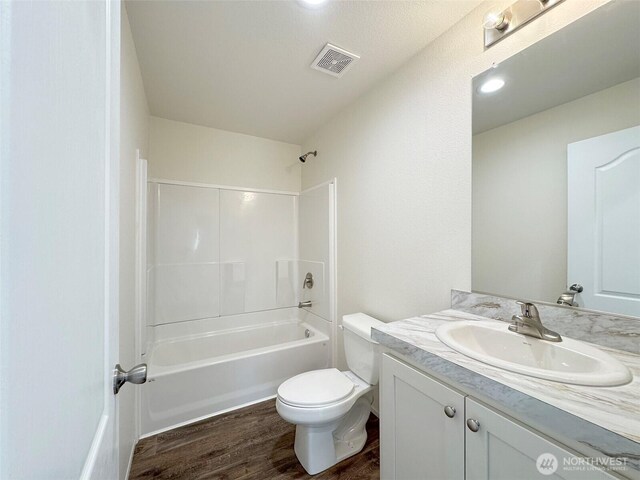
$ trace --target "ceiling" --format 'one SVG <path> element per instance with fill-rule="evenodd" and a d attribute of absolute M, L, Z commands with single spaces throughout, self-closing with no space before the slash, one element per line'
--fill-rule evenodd
<path fill-rule="evenodd" d="M 473 122 L 473 134 L 480 133 L 613 86 L 640 76 L 640 7 L 636 1 L 611 2 L 512 57 L 474 79 Z M 480 94 L 476 90 L 486 79 L 493 77 L 501 77 L 506 83 L 502 89 L 492 94 Z"/>
<path fill-rule="evenodd" d="M 128 1 L 126 5 L 151 114 L 156 116 L 293 143 L 300 144 L 319 127 L 378 81 L 392 72 L 481 3 L 481 0 L 371 1 L 331 1 L 317 9 L 306 8 L 294 0 L 267 1 L 157 1 Z M 327 41 L 361 56 L 342 78 L 335 78 L 309 67 Z"/>

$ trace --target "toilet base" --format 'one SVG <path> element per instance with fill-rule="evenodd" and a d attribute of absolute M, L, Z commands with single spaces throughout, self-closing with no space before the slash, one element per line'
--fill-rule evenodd
<path fill-rule="evenodd" d="M 295 444 L 294 449 L 298 459 L 307 472 L 312 475 L 316 474 L 325 470 L 345 459 L 360 452 L 364 446 L 367 438 L 366 425 L 371 410 L 372 394 L 366 394 L 358 399 L 346 415 L 333 422 L 316 426 L 296 425 Z"/>

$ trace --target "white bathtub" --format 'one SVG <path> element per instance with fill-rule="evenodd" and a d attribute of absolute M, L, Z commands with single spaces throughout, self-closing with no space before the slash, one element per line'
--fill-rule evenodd
<path fill-rule="evenodd" d="M 141 390 L 141 432 L 146 436 L 274 396 L 278 385 L 291 376 L 310 370 L 329 367 L 329 350 L 328 323 L 312 314 L 294 309 L 284 309 L 273 311 L 185 322 L 154 329 L 155 340 L 148 348 L 146 359 L 148 366 L 148 380 Z"/>

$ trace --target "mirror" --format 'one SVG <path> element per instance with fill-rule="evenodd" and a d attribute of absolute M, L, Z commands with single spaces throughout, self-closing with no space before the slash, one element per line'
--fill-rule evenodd
<path fill-rule="evenodd" d="M 605 5 L 473 79 L 473 199 L 472 286 L 474 291 L 530 300 L 548 302 L 640 317 L 640 3 L 623 0 Z"/>

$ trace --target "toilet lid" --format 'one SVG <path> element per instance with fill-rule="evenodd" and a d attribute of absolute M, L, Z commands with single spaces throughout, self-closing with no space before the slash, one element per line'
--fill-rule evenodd
<path fill-rule="evenodd" d="M 279 387 L 277 393 L 280 400 L 289 405 L 301 407 L 313 407 L 322 406 L 338 402 L 351 394 L 355 388 L 353 382 L 338 370 L 334 368 L 317 370 L 300 374 L 282 383 Z"/>

